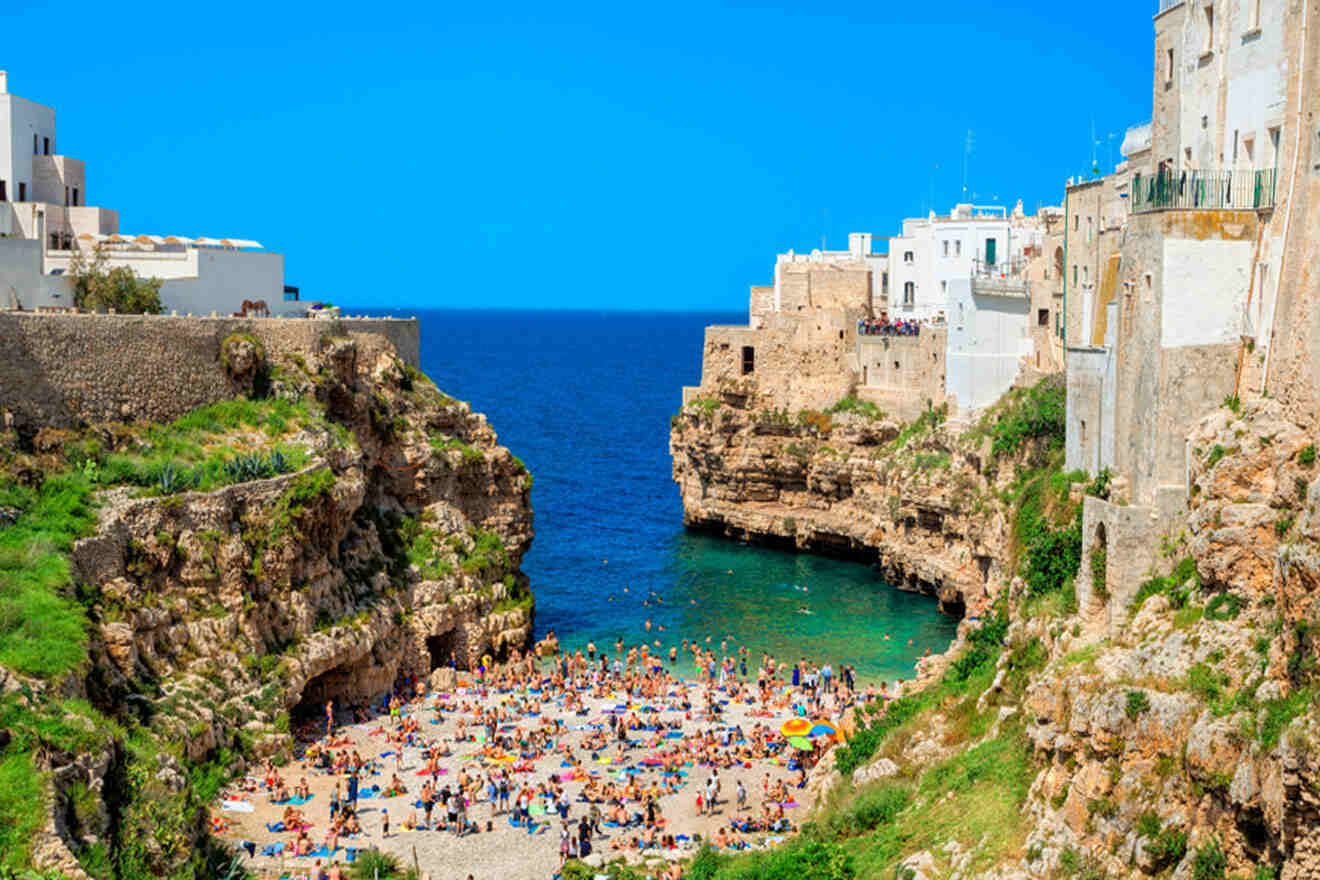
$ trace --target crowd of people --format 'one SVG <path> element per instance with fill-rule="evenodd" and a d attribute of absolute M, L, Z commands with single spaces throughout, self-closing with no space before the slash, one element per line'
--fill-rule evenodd
<path fill-rule="evenodd" d="M 879 318 L 863 318 L 858 320 L 858 334 L 866 336 L 920 336 L 921 323 L 917 320 L 903 319 L 890 320 L 886 317 Z"/>
<path fill-rule="evenodd" d="M 795 830 L 789 815 L 813 765 L 833 741 L 833 736 L 789 743 L 778 721 L 792 719 L 840 719 L 857 702 L 888 698 L 883 685 L 859 692 L 853 667 L 800 661 L 789 666 L 763 653 L 754 672 L 749 648 L 683 641 L 697 675 L 688 681 L 676 675 L 673 649 L 666 656 L 644 643 L 626 649 L 621 638 L 610 655 L 589 643 L 584 650 L 556 650 L 551 657 L 516 653 L 501 667 L 483 657 L 455 693 L 430 693 L 424 682 L 400 681 L 392 695 L 372 706 L 326 706 L 325 728 L 316 727 L 293 769 L 267 764 L 263 777 L 251 777 L 220 806 L 265 798 L 264 812 L 280 820 L 264 824 L 274 843 L 240 840 L 250 854 L 315 859 L 306 872 L 310 880 L 336 872 L 358 851 L 412 831 L 443 833 L 457 837 L 498 833 L 541 835 L 558 824 L 559 862 L 605 848 L 611 853 L 682 852 L 702 839 L 722 849 L 740 849 Z M 310 779 L 329 792 L 324 809 L 314 809 Z M 360 805 L 365 798 L 382 800 L 367 822 Z M 749 802 L 747 780 L 760 792 L 759 805 Z M 681 799 L 691 787 L 693 799 L 684 810 Z M 733 785 L 732 803 L 725 792 L 726 779 Z M 336 725 L 346 714 L 355 724 Z M 292 786 L 283 774 L 299 775 Z"/>

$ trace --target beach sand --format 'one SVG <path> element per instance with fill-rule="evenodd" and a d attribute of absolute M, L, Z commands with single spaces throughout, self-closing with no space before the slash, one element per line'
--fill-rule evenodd
<path fill-rule="evenodd" d="M 423 783 L 420 748 L 406 748 L 401 770 L 394 770 L 394 757 L 378 758 L 391 749 L 384 735 L 370 735 L 389 720 L 379 716 L 367 722 L 338 727 L 335 739 L 348 738 L 365 760 L 377 759 L 382 766 L 379 774 L 361 777 L 361 788 L 386 787 L 395 772 L 408 789 L 406 796 L 360 799 L 358 813 L 364 834 L 357 838 L 342 838 L 339 851 L 321 863 L 346 862 L 345 847 L 376 848 L 399 857 L 407 867 L 416 862 L 422 872 L 435 880 L 500 878 L 548 880 L 558 871 L 561 821 L 556 812 L 534 817 L 545 831 L 529 835 L 524 828 L 512 827 L 506 814 L 495 816 L 492 833 L 484 832 L 491 810 L 484 793 L 468 807 L 468 819 L 479 822 L 482 832 L 458 838 L 441 830 L 402 831 L 402 822 L 413 810 Z M 688 776 L 679 792 L 656 799 L 666 823 L 662 833 L 709 839 L 735 816 L 735 794 L 739 778 L 747 790 L 748 813 L 759 814 L 765 774 L 774 782 L 784 779 L 792 787 L 794 775 L 780 758 L 719 770 L 721 793 L 714 815 L 699 815 L 695 799 L 711 770 L 707 767 L 684 766 Z M 281 820 L 285 806 L 268 803 L 265 792 L 244 795 L 254 810 L 245 814 L 214 807 L 211 814 L 230 823 L 222 837 L 233 842 L 255 841 L 258 857 L 245 860 L 249 869 L 270 876 L 294 876 L 314 870 L 316 857 L 262 857 L 261 848 L 276 841 L 291 842 L 293 834 L 267 832 L 266 825 Z M 420 721 L 422 739 L 445 738 L 454 754 L 439 761 L 446 774 L 439 777 L 437 788 L 453 783 L 461 766 L 471 774 L 485 771 L 481 761 L 465 757 L 479 750 L 477 742 L 453 743 L 458 713 L 443 713 L 443 722 L 435 726 L 430 708 L 434 693 L 410 709 Z M 689 719 L 681 708 L 667 708 L 659 701 L 661 722 L 681 721 L 684 736 L 737 724 L 746 732 L 759 721 L 776 732 L 791 715 L 788 709 L 775 710 L 770 718 L 751 716 L 757 708 L 732 702 L 723 706 L 722 719 L 712 725 L 694 705 Z M 295 761 L 279 770 L 290 790 L 305 777 L 314 798 L 299 808 L 313 825 L 308 834 L 319 845 L 328 829 L 330 793 L 342 776 L 323 774 Z M 588 715 L 566 714 L 557 700 L 542 704 L 542 715 L 521 718 L 524 729 L 557 718 L 569 729 L 599 720 L 607 709 L 630 704 L 618 691 L 610 698 L 583 697 Z M 530 779 L 539 782 L 564 771 L 559 753 L 536 760 L 533 772 L 512 774 L 513 793 Z M 660 750 L 638 745 L 628 750 L 624 767 L 639 767 L 642 787 L 658 784 L 661 771 L 638 766 L 639 761 Z M 613 839 L 640 834 L 640 827 L 626 829 L 606 828 L 593 841 L 595 852 L 610 861 L 619 855 L 608 848 Z M 454 702 L 495 706 L 515 695 L 492 693 L 485 697 L 461 688 L 452 695 Z M 574 826 L 591 806 L 576 799 L 586 781 L 561 783 L 574 803 L 568 817 Z M 791 789 L 800 806 L 784 810 L 787 818 L 797 827 L 811 806 L 806 789 Z M 578 747 L 588 731 L 569 730 L 555 741 Z M 622 768 L 598 763 L 583 769 L 594 769 L 603 781 Z M 391 837 L 381 837 L 382 808 L 390 814 Z M 694 704 L 705 705 L 695 685 L 691 691 Z M 747 835 L 748 842 L 764 841 L 767 834 Z M 630 735 L 633 740 L 654 735 L 641 730 Z M 682 741 L 669 738 L 660 748 L 669 748 Z M 434 816 L 443 819 L 443 807 L 437 807 Z M 632 801 L 630 811 L 643 806 Z M 588 753 L 576 752 L 586 762 Z"/>

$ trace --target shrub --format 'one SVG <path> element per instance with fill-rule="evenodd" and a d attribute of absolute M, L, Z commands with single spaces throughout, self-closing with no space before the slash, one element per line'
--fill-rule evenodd
<path fill-rule="evenodd" d="M 74 298 L 74 303 L 78 308 L 114 310 L 119 313 L 134 313 L 157 314 L 164 310 L 158 294 L 163 282 L 159 279 L 140 279 L 131 267 L 121 266 L 106 270 L 108 259 L 102 244 L 96 244 L 89 261 L 81 249 L 75 250 L 68 269 L 68 275 Z"/>
<path fill-rule="evenodd" d="M 827 414 L 844 413 L 853 413 L 874 420 L 879 420 L 885 418 L 885 413 L 875 404 L 869 401 L 861 400 L 854 396 L 848 396 L 826 410 Z"/>
<path fill-rule="evenodd" d="M 1066 434 L 1066 385 L 1060 376 L 1050 376 L 1026 391 L 1019 400 L 1002 415 L 992 429 L 993 439 L 992 450 L 995 455 L 1012 454 L 1017 452 L 1026 441 L 1042 439 L 1049 449 L 1062 448 Z"/>
<path fill-rule="evenodd" d="M 1109 500 L 1112 480 L 1112 471 L 1107 467 L 1102 469 L 1091 483 L 1087 486 L 1086 495 L 1095 497 L 1105 500 Z"/>
<path fill-rule="evenodd" d="M 1104 546 L 1097 544 L 1092 547 L 1090 562 L 1093 586 L 1098 596 L 1108 599 L 1108 592 L 1106 588 L 1107 558 L 1107 550 Z"/>
<path fill-rule="evenodd" d="M 1316 445 L 1312 443 L 1303 448 L 1298 455 L 1298 461 L 1302 466 L 1310 468 L 1316 460 Z"/>
<path fill-rule="evenodd" d="M 1223 880 L 1226 876 L 1227 858 L 1218 841 L 1213 839 L 1198 847 L 1193 859 L 1192 870 L 1192 880 Z"/>
<path fill-rule="evenodd" d="M 1186 834 L 1176 829 L 1162 829 L 1151 835 L 1147 846 L 1147 850 L 1157 870 L 1172 866 L 1182 861 L 1186 851 L 1187 845 Z"/>
<path fill-rule="evenodd" d="M 1128 718 L 1134 720 L 1142 714 L 1149 710 L 1150 704 L 1148 696 L 1144 691 L 1138 690 L 1129 690 L 1126 695 L 1126 713 Z"/>
<path fill-rule="evenodd" d="M 1246 604 L 1244 599 L 1236 594 L 1224 593 L 1213 597 L 1206 606 L 1204 612 L 1204 618 L 1212 620 L 1224 620 L 1235 619 Z"/>
<path fill-rule="evenodd" d="M 1279 519 L 1274 526 L 1277 537 L 1281 538 L 1285 536 L 1292 527 L 1295 520 L 1295 516 L 1287 516 Z"/>
<path fill-rule="evenodd" d="M 1227 450 L 1221 444 L 1215 444 L 1208 456 L 1206 464 L 1207 468 L 1212 468 L 1227 454 Z"/>

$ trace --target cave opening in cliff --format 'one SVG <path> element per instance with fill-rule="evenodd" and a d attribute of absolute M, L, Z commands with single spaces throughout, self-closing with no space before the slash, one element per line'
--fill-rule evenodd
<path fill-rule="evenodd" d="M 336 713 L 343 713 L 351 702 L 358 702 L 369 696 L 363 693 L 360 671 L 355 669 L 356 664 L 350 662 L 330 669 L 308 680 L 303 689 L 300 700 L 289 712 L 291 723 L 295 729 L 300 726 L 313 725 L 324 728 L 326 701 L 334 701 Z"/>
<path fill-rule="evenodd" d="M 452 630 L 439 635 L 426 637 L 426 646 L 430 660 L 430 671 L 449 667 L 456 664 L 457 657 L 455 655 L 457 645 L 456 630 Z"/>

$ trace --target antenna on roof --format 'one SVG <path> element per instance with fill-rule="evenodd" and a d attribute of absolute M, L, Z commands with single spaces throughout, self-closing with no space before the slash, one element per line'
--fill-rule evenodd
<path fill-rule="evenodd" d="M 963 177 L 962 192 L 964 201 L 966 200 L 967 192 L 967 183 L 969 159 L 973 149 L 973 131 L 969 128 L 966 135 L 963 162 Z"/>

